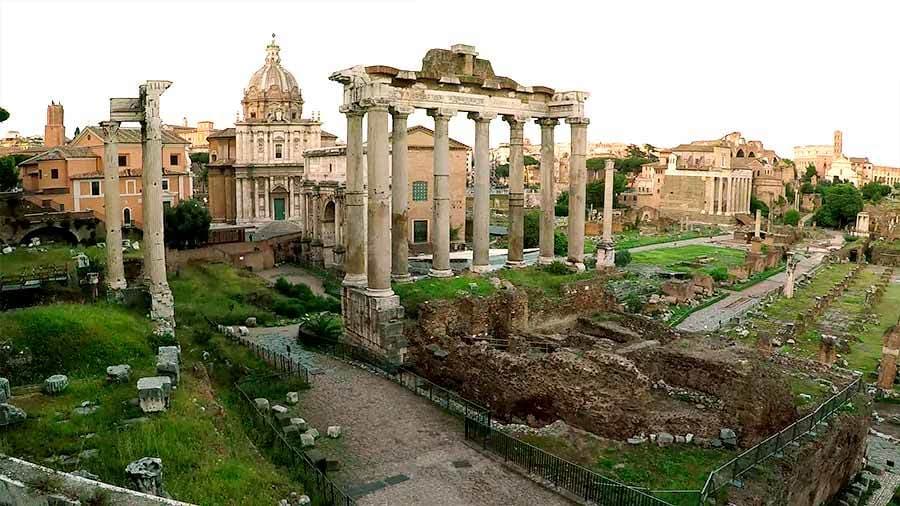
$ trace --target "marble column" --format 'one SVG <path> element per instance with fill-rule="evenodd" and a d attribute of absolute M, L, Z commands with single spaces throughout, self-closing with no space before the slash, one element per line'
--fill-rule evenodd
<path fill-rule="evenodd" d="M 414 108 L 406 106 L 397 106 L 392 108 L 392 134 L 391 203 L 391 278 L 398 282 L 405 282 L 410 280 L 408 265 L 409 248 L 408 235 L 408 197 L 409 189 L 408 166 L 408 133 L 407 121 Z"/>
<path fill-rule="evenodd" d="M 429 274 L 434 277 L 448 277 L 453 275 L 450 265 L 449 253 L 450 241 L 450 206 L 449 183 L 449 136 L 448 129 L 450 119 L 458 112 L 450 109 L 431 109 L 427 113 L 434 118 L 435 126 L 434 130 L 433 173 L 434 182 L 433 203 L 433 216 L 431 233 L 432 239 L 432 267 Z"/>
<path fill-rule="evenodd" d="M 106 239 L 107 269 L 106 283 L 109 289 L 114 291 L 126 288 L 127 284 L 124 272 L 122 242 L 122 215 L 119 180 L 117 137 L 119 122 L 101 122 L 104 133 L 104 194 Z"/>
<path fill-rule="evenodd" d="M 728 211 L 728 215 L 734 215 L 737 201 L 736 196 L 736 184 L 737 180 L 733 177 L 729 175 L 728 182 L 729 180 Z"/>
<path fill-rule="evenodd" d="M 344 286 L 363 287 L 366 283 L 366 244 L 363 240 L 366 236 L 365 219 L 366 210 L 365 203 L 365 180 L 363 158 L 363 143 L 362 126 L 364 111 L 358 108 L 347 106 L 342 106 L 341 110 L 347 117 L 346 185 L 345 200 L 347 219 L 347 240 L 344 266 L 345 276 L 343 280 Z"/>
<path fill-rule="evenodd" d="M 783 289 L 783 294 L 785 298 L 793 298 L 794 292 L 794 285 L 795 269 L 796 265 L 794 253 L 789 251 L 787 254 L 787 258 L 785 274 L 786 274 Z"/>
<path fill-rule="evenodd" d="M 475 163 L 473 217 L 473 259 L 471 270 L 477 273 L 490 271 L 489 252 L 490 191 L 490 142 L 489 133 L 490 121 L 497 117 L 495 113 L 469 113 L 468 118 L 475 121 L 475 135 L 474 158 Z"/>
<path fill-rule="evenodd" d="M 507 265 L 511 267 L 521 267 L 525 265 L 523 252 L 524 246 L 524 161 L 523 150 L 524 128 L 526 118 L 509 115 L 502 117 L 510 126 L 509 155 L 509 188 L 508 207 L 509 217 Z"/>
<path fill-rule="evenodd" d="M 716 213 L 718 215 L 723 215 L 724 194 L 725 184 L 724 186 L 725 181 L 723 177 L 718 177 L 718 195 Z"/>
<path fill-rule="evenodd" d="M 758 239 L 761 237 L 761 210 L 757 207 L 755 215 L 755 220 L 754 237 Z"/>
<path fill-rule="evenodd" d="M 714 212 L 715 190 L 715 178 L 711 176 L 706 176 L 706 193 L 705 214 L 712 215 Z"/>
<path fill-rule="evenodd" d="M 368 222 L 367 238 L 368 242 L 367 291 L 368 296 L 383 297 L 393 295 L 390 273 L 391 268 L 390 193 L 390 172 L 388 155 L 388 104 L 380 101 L 370 101 L 367 105 L 367 128 Z"/>
<path fill-rule="evenodd" d="M 289 219 L 293 218 L 294 210 L 294 178 L 290 176 L 288 178 L 288 196 L 286 208 L 285 213 L 285 218 Z"/>
<path fill-rule="evenodd" d="M 142 158 L 142 201 L 144 224 L 145 269 L 151 300 L 151 318 L 164 325 L 170 330 L 174 327 L 174 304 L 166 276 L 162 184 L 162 125 L 159 113 L 159 98 L 172 83 L 168 81 L 148 81 L 140 87 L 144 111 L 144 120 L 141 124 L 143 133 Z"/>
<path fill-rule="evenodd" d="M 585 269 L 584 260 L 586 177 L 587 128 L 590 120 L 586 118 L 569 118 L 565 121 L 570 125 L 571 135 L 571 149 L 569 169 L 568 247 L 568 264 L 581 272 Z"/>
<path fill-rule="evenodd" d="M 541 126 L 541 158 L 540 162 L 541 184 L 541 217 L 539 243 L 540 251 L 538 263 L 543 265 L 550 264 L 554 261 L 555 201 L 554 180 L 555 150 L 554 129 L 558 122 L 556 118 L 541 118 L 535 121 Z"/>
<path fill-rule="evenodd" d="M 615 173 L 613 160 L 607 159 L 605 163 L 604 186 L 604 193 L 603 224 L 601 244 L 597 251 L 597 263 L 596 268 L 613 267 L 615 254 L 612 232 L 613 210 L 614 181 Z"/>

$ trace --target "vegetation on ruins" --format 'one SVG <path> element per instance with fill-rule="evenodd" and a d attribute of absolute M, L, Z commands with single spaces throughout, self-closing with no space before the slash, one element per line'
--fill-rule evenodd
<path fill-rule="evenodd" d="M 299 283 L 294 285 L 281 276 L 276 281 L 274 285 L 275 290 L 286 297 L 273 301 L 273 309 L 279 314 L 294 318 L 313 313 L 340 313 L 340 301 L 330 296 L 324 297 L 315 295 L 307 285 Z"/>
<path fill-rule="evenodd" d="M 207 241 L 211 222 L 211 218 L 208 209 L 200 202 L 194 199 L 188 199 L 181 202 L 175 206 L 166 208 L 164 214 L 164 235 L 168 246 L 174 248 L 181 249 L 198 247 Z"/>
<path fill-rule="evenodd" d="M 17 165 L 20 161 L 21 156 L 13 155 L 0 157 L 0 191 L 8 191 L 17 188 L 20 184 L 19 172 L 17 168 Z"/>
<path fill-rule="evenodd" d="M 586 184 L 586 209 L 602 210 L 604 203 L 604 180 L 596 180 Z M 613 206 L 615 207 L 618 200 L 618 196 L 627 188 L 627 176 L 622 173 L 616 172 L 614 176 L 613 191 Z"/>
<path fill-rule="evenodd" d="M 892 192 L 892 187 L 888 185 L 876 182 L 871 182 L 864 185 L 860 190 L 864 199 L 871 202 L 876 203 L 885 197 L 890 195 Z"/>
<path fill-rule="evenodd" d="M 766 203 L 761 200 L 757 199 L 755 196 L 751 196 L 750 205 L 750 213 L 753 217 L 758 209 L 764 217 L 769 215 L 769 207 Z"/>
<path fill-rule="evenodd" d="M 626 230 L 615 236 L 614 241 L 616 250 L 625 249 L 630 249 L 638 247 L 656 244 L 680 241 L 702 237 L 710 237 L 721 234 L 721 229 L 715 226 L 708 226 L 699 229 L 683 231 L 677 231 L 645 234 L 636 229 Z"/>
<path fill-rule="evenodd" d="M 841 228 L 848 224 L 854 222 L 857 214 L 863 210 L 863 197 L 858 188 L 847 183 L 824 185 L 822 192 L 822 207 L 816 212 L 815 219 L 820 225 L 836 228 Z"/>
<path fill-rule="evenodd" d="M 785 225 L 789 225 L 794 226 L 798 225 L 801 218 L 800 212 L 794 209 L 789 209 L 791 210 L 786 211 L 783 217 L 783 221 Z"/>
<path fill-rule="evenodd" d="M 425 278 L 411 283 L 393 284 L 393 290 L 400 298 L 401 303 L 404 307 L 407 315 L 414 318 L 418 313 L 418 307 L 423 303 L 430 300 L 438 300 L 451 299 L 467 295 L 486 296 L 491 294 L 496 290 L 486 278 L 479 276 L 458 276 L 451 278 Z"/>
<path fill-rule="evenodd" d="M 700 244 L 691 244 L 676 247 L 637 252 L 632 253 L 632 265 L 651 265 L 664 268 L 672 271 L 685 272 L 702 272 L 712 275 L 718 268 L 724 268 L 727 274 L 727 268 L 743 264 L 746 254 L 743 250 Z"/>

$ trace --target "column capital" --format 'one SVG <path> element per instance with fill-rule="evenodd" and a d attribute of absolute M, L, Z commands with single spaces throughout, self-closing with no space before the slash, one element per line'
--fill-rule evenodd
<path fill-rule="evenodd" d="M 606 159 L 605 162 L 605 167 L 604 167 L 606 171 L 614 171 L 615 169 L 615 164 L 614 160 L 610 159 Z"/>
<path fill-rule="evenodd" d="M 498 117 L 497 113 L 491 112 L 469 112 L 467 115 L 468 118 L 477 122 L 489 122 Z"/>
<path fill-rule="evenodd" d="M 390 104 L 389 100 L 385 98 L 377 97 L 368 98 L 361 100 L 359 105 L 367 111 L 388 111 Z"/>
<path fill-rule="evenodd" d="M 554 127 L 559 124 L 559 120 L 556 118 L 536 118 L 535 123 L 543 127 Z"/>
<path fill-rule="evenodd" d="M 587 125 L 591 122 L 589 118 L 581 117 L 570 117 L 565 120 L 568 124 L 575 126 L 576 125 Z"/>
<path fill-rule="evenodd" d="M 441 119 L 449 120 L 453 118 L 458 112 L 458 111 L 454 109 L 444 108 L 436 108 L 427 110 L 427 115 L 432 117 L 436 120 L 440 118 Z"/>
<path fill-rule="evenodd" d="M 106 142 L 116 142 L 117 138 L 117 134 L 120 126 L 120 122 L 114 121 L 102 121 L 100 125 L 104 133 Z"/>
<path fill-rule="evenodd" d="M 415 107 L 404 105 L 391 105 L 390 108 L 390 112 L 393 117 L 400 117 L 404 118 L 407 117 L 415 111 Z"/>
<path fill-rule="evenodd" d="M 355 104 L 346 104 L 340 106 L 339 109 L 340 112 L 348 116 L 361 116 L 365 114 L 365 110 L 357 105 Z"/>
<path fill-rule="evenodd" d="M 524 128 L 524 124 L 527 123 L 530 117 L 525 115 L 516 114 L 514 115 L 503 115 L 502 119 L 509 124 L 510 128 Z"/>

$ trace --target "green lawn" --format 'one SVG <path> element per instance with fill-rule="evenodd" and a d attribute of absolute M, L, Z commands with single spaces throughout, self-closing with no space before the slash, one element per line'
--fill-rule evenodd
<path fill-rule="evenodd" d="M 889 284 L 881 300 L 872 310 L 878 317 L 877 324 L 867 325 L 858 336 L 860 342 L 851 343 L 851 353 L 845 356 L 851 369 L 862 371 L 866 373 L 874 373 L 881 356 L 884 333 L 900 319 L 900 284 Z"/>
<path fill-rule="evenodd" d="M 13 253 L 5 255 L 0 255 L 0 276 L 10 276 L 30 273 L 37 271 L 59 268 L 66 270 L 73 269 L 75 265 L 72 253 L 85 253 L 94 265 L 104 266 L 106 262 L 106 250 L 93 246 L 73 246 L 53 244 L 39 247 L 48 251 L 40 252 L 35 248 L 17 247 Z M 142 251 L 129 250 L 125 252 L 125 258 L 141 258 Z"/>
<path fill-rule="evenodd" d="M 747 253 L 742 250 L 699 244 L 689 245 L 632 253 L 632 264 L 653 265 L 673 271 L 686 272 L 702 272 L 709 273 L 719 267 L 727 268 L 740 265 L 744 262 Z M 711 260 L 704 264 L 697 261 L 705 256 Z"/>
<path fill-rule="evenodd" d="M 502 279 L 507 280 L 514 285 L 525 290 L 530 294 L 551 298 L 558 298 L 561 294 L 561 289 L 564 284 L 593 278 L 597 271 L 590 270 L 579 273 L 569 272 L 559 264 L 549 266 L 540 266 L 534 265 L 520 269 L 503 269 L 495 273 Z"/>
<path fill-rule="evenodd" d="M 487 278 L 479 276 L 457 276 L 449 278 L 426 278 L 410 283 L 393 284 L 393 290 L 400 297 L 400 301 L 409 316 L 417 316 L 419 305 L 426 301 L 431 300 L 453 299 L 461 295 L 470 295 L 485 296 L 490 295 L 496 290 Z"/>
<path fill-rule="evenodd" d="M 717 227 L 711 227 L 698 230 L 679 232 L 672 232 L 653 234 L 642 234 L 636 230 L 628 230 L 614 236 L 615 249 L 621 250 L 656 244 L 685 240 L 701 237 L 708 237 L 720 234 L 721 230 Z"/>

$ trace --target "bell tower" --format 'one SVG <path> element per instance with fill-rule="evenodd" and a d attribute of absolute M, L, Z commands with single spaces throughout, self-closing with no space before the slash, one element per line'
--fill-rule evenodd
<path fill-rule="evenodd" d="M 833 157 L 836 158 L 840 157 L 842 154 L 842 132 L 839 130 L 835 130 L 834 134 L 833 147 Z"/>
<path fill-rule="evenodd" d="M 48 148 L 56 147 L 65 144 L 64 110 L 63 105 L 52 102 L 47 108 L 47 114 L 44 137 L 44 146 Z"/>

